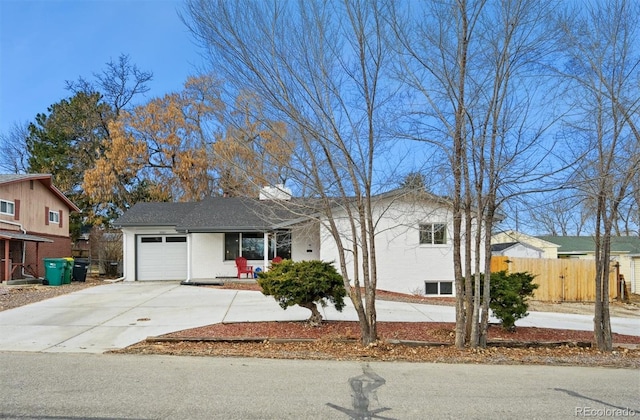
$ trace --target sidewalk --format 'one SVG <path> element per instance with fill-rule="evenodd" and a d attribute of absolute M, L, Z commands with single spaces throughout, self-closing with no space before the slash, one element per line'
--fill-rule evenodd
<path fill-rule="evenodd" d="M 243 291 L 179 285 L 173 282 L 132 282 L 97 286 L 22 307 L 0 312 L 0 351 L 98 353 L 125 347 L 151 336 L 222 322 L 305 320 L 309 315 L 309 310 L 294 306 L 284 311 L 272 298 L 255 291 Z M 455 322 L 454 307 L 382 301 L 377 301 L 377 321 L 430 322 Z M 582 330 L 593 330 L 592 316 L 534 312 L 521 321 L 516 325 Z M 640 336 L 640 318 L 612 318 L 612 330 L 618 333 Z M 348 303 L 342 314 L 330 306 L 322 309 L 324 318 L 328 320 L 358 320 L 355 311 Z"/>

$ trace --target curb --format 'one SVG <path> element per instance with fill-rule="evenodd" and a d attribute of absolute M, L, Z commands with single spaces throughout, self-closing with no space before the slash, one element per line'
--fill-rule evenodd
<path fill-rule="evenodd" d="M 173 337 L 151 336 L 144 340 L 148 343 L 202 342 L 247 343 L 273 343 L 277 344 L 294 343 L 310 343 L 326 341 L 326 339 L 307 339 L 303 338 L 295 339 L 291 338 L 287 339 L 281 338 L 257 337 Z M 556 348 L 565 346 L 569 347 L 586 348 L 592 348 L 594 343 L 581 341 L 528 342 L 506 341 L 488 341 L 486 347 L 507 348 Z M 390 339 L 381 341 L 386 344 L 401 345 L 412 347 L 431 347 L 454 346 L 450 343 Z M 636 344 L 614 343 L 613 348 L 622 348 L 634 350 L 640 349 L 640 345 Z M 359 343 L 358 339 L 334 339 L 329 341 L 344 343 Z"/>

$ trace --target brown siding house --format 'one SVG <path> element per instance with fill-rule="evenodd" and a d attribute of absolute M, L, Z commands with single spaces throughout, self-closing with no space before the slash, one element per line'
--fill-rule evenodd
<path fill-rule="evenodd" d="M 43 258 L 52 258 L 67 257 L 71 255 L 71 240 L 69 234 L 69 213 L 81 211 L 65 195 L 52 184 L 52 176 L 48 174 L 0 174 L 0 277 L 2 281 L 30 276 L 39 277 L 44 276 Z"/>

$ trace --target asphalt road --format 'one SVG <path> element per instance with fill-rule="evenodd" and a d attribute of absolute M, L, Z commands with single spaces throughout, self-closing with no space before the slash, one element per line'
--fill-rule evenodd
<path fill-rule="evenodd" d="M 499 419 L 503 418 L 550 419 L 635 415 L 640 416 L 640 373 L 636 370 L 570 367 L 462 365 L 399 363 L 366 363 L 331 361 L 309 361 L 130 355 L 46 353 L 6 353 L 0 353 L 0 418 L 29 419 L 347 419 L 389 418 L 398 419 Z"/>

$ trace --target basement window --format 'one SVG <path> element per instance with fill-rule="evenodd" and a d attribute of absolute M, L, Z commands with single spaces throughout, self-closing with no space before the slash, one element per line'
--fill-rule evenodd
<path fill-rule="evenodd" d="M 425 281 L 425 295 L 432 295 L 441 296 L 439 295 L 448 296 L 453 296 L 453 281 Z"/>

